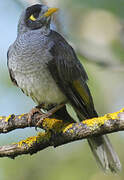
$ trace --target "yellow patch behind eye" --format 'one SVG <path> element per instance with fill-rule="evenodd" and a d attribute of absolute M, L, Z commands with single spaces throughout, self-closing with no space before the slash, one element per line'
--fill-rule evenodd
<path fill-rule="evenodd" d="M 34 15 L 32 15 L 28 18 L 31 19 L 29 20 L 36 21 L 36 17 L 35 19 Z"/>

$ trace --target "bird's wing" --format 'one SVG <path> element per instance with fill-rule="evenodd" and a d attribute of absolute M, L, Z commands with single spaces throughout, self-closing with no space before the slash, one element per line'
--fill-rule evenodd
<path fill-rule="evenodd" d="M 88 87 L 86 83 L 88 79 L 87 75 L 82 65 L 79 61 L 74 51 L 71 46 L 67 43 L 63 37 L 56 32 L 52 31 L 51 32 L 50 37 L 49 37 L 53 43 L 52 47 L 50 48 L 50 52 L 54 58 L 48 63 L 48 67 L 52 75 L 52 76 L 60 88 L 67 97 L 69 101 L 72 105 L 76 111 L 79 116 L 82 117 L 78 114 L 81 114 L 83 118 L 88 118 L 93 117 L 98 115 L 94 109 L 94 107 L 91 95 Z"/>
<path fill-rule="evenodd" d="M 7 65 L 9 72 L 10 78 L 14 85 L 18 86 L 17 83 L 16 78 L 15 80 L 14 74 L 12 70 L 9 66 L 9 61 L 10 55 L 9 54 L 11 46 L 10 46 L 7 52 Z"/>

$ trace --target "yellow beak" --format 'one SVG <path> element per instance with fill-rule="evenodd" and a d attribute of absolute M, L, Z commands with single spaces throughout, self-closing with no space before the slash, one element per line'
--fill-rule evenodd
<path fill-rule="evenodd" d="M 57 11 L 58 11 L 58 8 L 49 8 L 47 12 L 43 14 L 45 15 L 43 16 L 49 17 L 50 16 Z"/>

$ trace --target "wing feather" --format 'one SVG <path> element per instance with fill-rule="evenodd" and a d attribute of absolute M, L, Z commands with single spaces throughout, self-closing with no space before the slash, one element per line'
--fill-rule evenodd
<path fill-rule="evenodd" d="M 51 30 L 50 38 L 52 42 L 53 40 L 53 45 L 50 50 L 51 55 L 52 53 L 53 59 L 48 63 L 48 67 L 54 79 L 58 85 L 65 94 L 72 105 L 78 114 L 82 114 L 82 117 L 88 118 L 92 117 L 97 116 L 97 114 L 94 108 L 93 102 L 92 99 L 87 83 L 88 78 L 86 73 L 82 65 L 78 59 L 72 47 L 67 43 L 63 37 L 56 32 L 52 31 Z"/>

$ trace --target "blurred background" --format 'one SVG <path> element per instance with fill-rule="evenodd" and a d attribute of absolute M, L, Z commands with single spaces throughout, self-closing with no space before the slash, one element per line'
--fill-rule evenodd
<path fill-rule="evenodd" d="M 61 0 L 47 0 L 44 2 L 53 7 L 59 7 L 60 11 L 54 16 L 52 27 L 61 33 L 75 49 L 89 76 L 89 86 L 92 92 L 93 97 L 96 109 L 101 116 L 105 113 L 117 111 L 123 107 L 124 107 L 124 81 L 123 83 L 124 75 L 124 0 L 91 0 L 67 0 L 69 1 Z M 99 180 L 97 179 L 106 180 L 120 180 L 124 179 L 124 157 L 123 153 L 124 141 L 124 132 L 119 132 L 109 135 L 112 142 L 120 158 L 122 165 L 122 171 L 117 175 L 105 174 L 98 168 L 87 144 L 86 140 L 76 142 L 59 147 L 55 149 L 51 147 L 32 156 L 28 155 L 21 156 L 13 160 L 6 158 L 0 158 L 0 180 L 26 180 L 30 178 L 30 180 L 50 180 L 64 180 L 68 179 L 75 180 L 80 180 L 84 179 L 89 180 Z M 8 115 L 13 113 L 17 114 L 26 113 L 35 105 L 31 99 L 27 97 L 17 88 L 13 86 L 9 78 L 7 67 L 7 62 L 6 55 L 9 45 L 15 40 L 18 20 L 23 9 L 29 5 L 39 2 L 43 2 L 44 1 L 32 0 L 1 0 L 0 3 L 0 80 L 0 115 Z M 37 133 L 33 128 L 27 128 L 23 130 L 16 130 L 5 135 L 1 134 L 0 139 L 1 145 L 16 142 L 26 138 L 26 137 L 34 135 Z"/>

